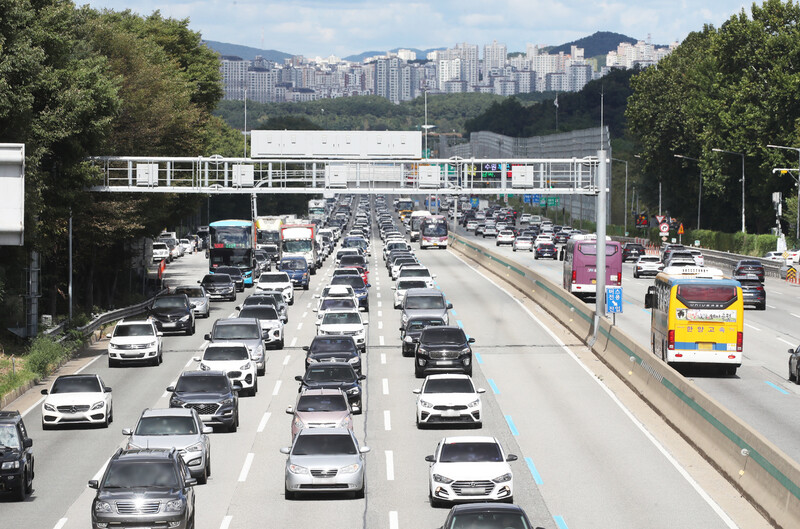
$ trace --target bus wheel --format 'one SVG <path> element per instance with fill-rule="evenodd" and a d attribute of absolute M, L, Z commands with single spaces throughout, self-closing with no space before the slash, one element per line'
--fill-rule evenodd
<path fill-rule="evenodd" d="M 723 375 L 730 376 L 735 376 L 737 371 L 737 366 L 727 365 L 722 368 Z"/>

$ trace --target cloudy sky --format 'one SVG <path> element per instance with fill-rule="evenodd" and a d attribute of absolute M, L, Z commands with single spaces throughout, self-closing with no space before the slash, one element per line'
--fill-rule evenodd
<path fill-rule="evenodd" d="M 76 0 L 76 4 L 89 3 L 93 8 L 130 9 L 145 15 L 159 9 L 164 16 L 190 19 L 190 27 L 207 39 L 314 57 L 334 54 L 341 57 L 366 51 L 384 51 L 399 47 L 430 48 L 451 46 L 460 41 L 481 45 L 496 40 L 507 45 L 509 51 L 524 51 L 527 43 L 557 45 L 600 31 L 614 31 L 643 40 L 650 34 L 654 43 L 663 44 L 683 40 L 689 32 L 701 29 L 706 22 L 718 26 L 733 14 L 753 3 L 740 0 L 431 0 L 426 2 L 387 0 L 163 0 Z"/>

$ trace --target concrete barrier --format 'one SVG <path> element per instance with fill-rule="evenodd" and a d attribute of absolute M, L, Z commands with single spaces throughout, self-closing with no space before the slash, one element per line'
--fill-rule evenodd
<path fill-rule="evenodd" d="M 800 527 L 800 465 L 747 424 L 703 391 L 687 382 L 685 378 L 605 318 L 601 318 L 597 340 L 591 349 L 722 474 L 775 526 L 787 529 Z M 478 246 L 461 237 L 450 234 L 450 248 L 476 261 L 522 291 L 556 318 L 577 336 L 587 342 L 592 333 L 593 311 L 582 302 L 557 285 L 530 269 L 509 261 L 505 257 Z"/>

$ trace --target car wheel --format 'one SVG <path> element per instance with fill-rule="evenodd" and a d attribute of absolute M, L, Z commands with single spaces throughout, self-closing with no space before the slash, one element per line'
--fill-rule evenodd
<path fill-rule="evenodd" d="M 108 366 L 109 368 L 113 368 L 117 366 L 118 365 L 117 362 L 109 358 L 108 361 Z"/>
<path fill-rule="evenodd" d="M 294 299 L 293 297 L 289 300 L 288 305 L 293 305 L 294 303 Z"/>
<path fill-rule="evenodd" d="M 539 256 L 538 258 L 538 254 L 535 254 L 534 257 L 535 260 L 538 260 Z"/>
<path fill-rule="evenodd" d="M 295 492 L 291 491 L 287 488 L 285 488 L 285 499 L 288 500 L 295 500 L 297 497 Z"/>
<path fill-rule="evenodd" d="M 22 478 L 20 482 L 19 486 L 16 490 L 14 496 L 17 501 L 23 501 L 26 499 L 28 487 L 27 486 L 28 477 L 28 473 L 27 469 L 23 471 Z"/>
<path fill-rule="evenodd" d="M 444 507 L 445 503 L 441 500 L 434 498 L 432 494 L 429 494 L 429 498 L 431 507 L 436 508 Z"/>
<path fill-rule="evenodd" d="M 204 318 L 209 318 L 210 316 L 210 308 L 208 308 L 205 313 L 204 316 Z"/>
<path fill-rule="evenodd" d="M 197 479 L 197 483 L 202 485 L 207 484 L 208 476 L 208 463 L 204 468 L 202 473 Z"/>
<path fill-rule="evenodd" d="M 280 340 L 279 340 L 277 345 L 277 349 L 279 349 L 279 350 L 284 348 L 285 341 L 282 339 Z"/>
<path fill-rule="evenodd" d="M 515 248 L 513 248 L 512 251 L 515 252 L 518 250 Z"/>
<path fill-rule="evenodd" d="M 792 370 L 790 364 L 789 369 L 788 380 L 791 382 L 796 382 L 797 380 L 796 375 Z"/>
<path fill-rule="evenodd" d="M 238 427 L 238 417 L 237 417 L 228 428 L 228 432 L 233 433 L 234 433 L 237 431 Z"/>
<path fill-rule="evenodd" d="M 307 283 L 303 285 L 303 290 L 309 290 L 309 285 L 310 287 L 309 283 Z"/>
<path fill-rule="evenodd" d="M 471 377 L 473 373 L 472 366 L 468 367 L 470 368 L 465 369 L 465 374 Z"/>
<path fill-rule="evenodd" d="M 354 491 L 353 496 L 354 499 L 363 499 L 365 496 L 365 485 L 362 485 L 362 488 L 358 490 Z"/>
<path fill-rule="evenodd" d="M 766 310 L 766 304 L 765 302 L 760 305 L 759 304 L 758 310 Z"/>
<path fill-rule="evenodd" d="M 418 378 L 424 378 L 424 369 L 417 363 L 415 358 L 415 377 Z"/>
<path fill-rule="evenodd" d="M 799 385 L 800 385 L 800 366 L 798 366 L 796 370 L 795 377 L 795 383 Z"/>
<path fill-rule="evenodd" d="M 195 323 L 193 320 L 191 328 L 189 330 L 188 329 L 186 334 L 189 336 L 191 336 L 195 334 Z"/>
<path fill-rule="evenodd" d="M 636 271 L 634 270 L 633 274 L 633 278 L 637 278 L 637 280 L 639 276 L 638 275 Z"/>

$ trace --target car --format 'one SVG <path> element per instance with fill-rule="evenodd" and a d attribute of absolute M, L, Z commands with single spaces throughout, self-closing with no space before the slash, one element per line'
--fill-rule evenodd
<path fill-rule="evenodd" d="M 633 267 L 633 277 L 638 278 L 642 276 L 655 276 L 664 269 L 664 265 L 658 256 L 654 255 L 641 255 L 636 261 Z"/>
<path fill-rule="evenodd" d="M 629 260 L 636 261 L 640 256 L 645 255 L 645 249 L 643 245 L 639 243 L 624 243 L 622 247 L 622 262 L 625 262 Z"/>
<path fill-rule="evenodd" d="M 422 331 L 416 344 L 414 356 L 415 376 L 421 379 L 430 372 L 461 372 L 472 376 L 473 363 L 471 345 L 476 340 L 472 337 L 468 338 L 461 327 L 455 326 L 428 326 Z"/>
<path fill-rule="evenodd" d="M 106 386 L 97 374 L 74 374 L 58 376 L 49 389 L 42 389 L 41 393 L 46 396 L 41 406 L 42 420 L 42 426 L 44 430 L 60 425 L 81 423 L 106 427 L 113 421 L 113 409 L 112 388 Z"/>
<path fill-rule="evenodd" d="M 440 529 L 476 528 L 487 529 L 533 529 L 537 525 L 531 522 L 523 508 L 517 505 L 510 504 L 466 503 L 453 506 Z"/>
<path fill-rule="evenodd" d="M 368 270 L 368 261 L 365 256 L 361 255 L 344 255 L 337 264 L 337 268 L 356 267 L 360 267 Z"/>
<path fill-rule="evenodd" d="M 240 393 L 255 396 L 258 390 L 258 381 L 256 365 L 251 359 L 247 344 L 230 341 L 218 343 L 209 343 L 204 350 L 202 356 L 194 357 L 194 361 L 199 363 L 199 370 L 204 371 L 218 370 L 224 372 L 231 381 L 242 386 Z"/>
<path fill-rule="evenodd" d="M 666 243 L 661 247 L 661 260 L 666 263 L 670 253 L 674 251 L 682 250 L 681 251 L 685 250 L 685 248 L 682 244 Z"/>
<path fill-rule="evenodd" d="M 358 303 L 358 299 L 352 287 L 348 285 L 329 285 L 324 287 L 321 294 L 314 294 L 314 298 L 318 300 L 316 306 L 318 310 L 325 299 L 335 298 L 338 299 L 347 298 L 352 299 L 357 307 Z"/>
<path fill-rule="evenodd" d="M 512 250 L 515 252 L 519 250 L 522 251 L 528 250 L 526 251 L 533 252 L 533 238 L 529 236 L 521 235 L 523 236 L 516 237 L 512 245 Z"/>
<path fill-rule="evenodd" d="M 679 261 L 684 262 L 688 262 L 691 266 L 697 263 L 692 253 L 687 249 L 682 249 L 680 250 L 670 250 L 664 262 L 665 267 L 676 266 L 674 263 Z"/>
<path fill-rule="evenodd" d="M 245 280 L 241 270 L 237 267 L 233 266 L 219 266 L 215 268 L 213 273 L 226 274 L 230 276 L 234 283 L 238 292 L 243 292 L 245 288 Z"/>
<path fill-rule="evenodd" d="M 352 431 L 346 428 L 314 428 L 300 430 L 290 447 L 281 448 L 280 452 L 287 455 L 285 470 L 285 499 L 294 500 L 299 493 L 308 492 L 318 493 L 325 492 L 339 493 L 348 492 L 355 498 L 363 498 L 365 494 L 365 476 L 364 455 L 370 450 L 368 446 L 360 447 Z"/>
<path fill-rule="evenodd" d="M 762 259 L 784 263 L 788 259 L 783 255 L 787 253 L 785 252 L 776 251 L 766 252 Z"/>
<path fill-rule="evenodd" d="M 554 234 L 553 240 L 554 244 L 566 244 L 569 240 L 571 236 L 571 231 L 566 231 L 562 229 Z"/>
<path fill-rule="evenodd" d="M 437 276 L 431 273 L 429 269 L 423 266 L 408 266 L 401 269 L 397 276 L 397 280 L 408 278 L 413 278 L 425 280 L 427 288 L 435 288 L 435 283 L 434 281 Z"/>
<path fill-rule="evenodd" d="M 352 409 L 345 394 L 339 389 L 307 389 L 298 395 L 295 406 L 286 407 L 286 413 L 293 416 L 291 430 L 293 439 L 303 428 L 346 428 L 352 431 L 353 427 L 352 414 L 360 412 L 359 408 Z"/>
<path fill-rule="evenodd" d="M 334 311 L 350 310 L 357 311 L 358 307 L 357 301 L 354 300 L 350 297 L 332 297 L 328 298 L 322 299 L 318 309 L 312 309 L 317 315 L 316 322 L 320 323 L 327 312 Z"/>
<path fill-rule="evenodd" d="M 163 409 L 144 409 L 134 429 L 127 428 L 122 430 L 123 435 L 129 436 L 125 446 L 125 450 L 137 450 L 149 448 L 168 449 L 174 447 L 179 451 L 188 469 L 191 476 L 197 480 L 199 484 L 205 484 L 211 473 L 211 449 L 210 440 L 207 434 L 212 433 L 212 428 L 204 425 L 199 415 L 195 409 L 178 408 L 167 408 Z"/>
<path fill-rule="evenodd" d="M 366 328 L 368 321 L 362 319 L 361 314 L 356 310 L 351 309 L 349 310 L 330 310 L 325 313 L 320 321 L 317 322 L 317 334 L 322 336 L 341 335 L 352 336 L 362 353 L 366 350 Z"/>
<path fill-rule="evenodd" d="M 321 362 L 310 364 L 303 376 L 296 376 L 295 380 L 300 382 L 299 392 L 308 389 L 340 389 L 346 394 L 351 405 L 362 409 L 362 391 L 361 382 L 367 376 L 357 374 L 352 365 L 342 362 Z"/>
<path fill-rule="evenodd" d="M 105 529 L 111 527 L 168 527 L 178 529 L 187 529 L 195 527 L 195 495 L 193 487 L 197 482 L 190 474 L 177 448 L 163 449 L 128 450 L 118 449 L 108 462 L 101 479 L 88 481 L 88 487 L 97 490 L 91 506 L 91 529 Z"/>
<path fill-rule="evenodd" d="M 766 294 L 764 285 L 759 279 L 757 275 L 752 273 L 741 275 L 735 275 L 733 279 L 738 280 L 741 285 L 743 298 L 743 304 L 746 306 L 753 306 L 758 310 L 766 310 Z"/>
<path fill-rule="evenodd" d="M 207 274 L 198 282 L 205 290 L 209 294 L 210 300 L 221 300 L 236 301 L 236 288 L 234 283 L 230 276 L 226 274 Z"/>
<path fill-rule="evenodd" d="M 255 288 L 257 292 L 266 291 L 273 291 L 280 292 L 288 305 L 294 305 L 294 289 L 293 284 L 287 273 L 282 271 L 262 273 Z"/>
<path fill-rule="evenodd" d="M 513 245 L 515 239 L 515 235 L 513 230 L 509 229 L 502 229 L 497 235 L 496 242 L 496 246 L 499 246 L 503 244 Z"/>
<path fill-rule="evenodd" d="M 26 497 L 33 492 L 33 482 L 35 474 L 35 460 L 32 447 L 34 442 L 29 436 L 22 417 L 19 411 L 0 411 L 0 491 L 11 493 L 13 498 L 18 501 L 25 501 Z"/>
<path fill-rule="evenodd" d="M 271 262 L 278 262 L 280 255 L 280 251 L 277 244 L 268 243 L 266 244 L 262 244 L 260 250 L 264 252 L 264 253 Z M 268 267 L 266 271 L 270 271 Z"/>
<path fill-rule="evenodd" d="M 471 231 L 474 232 L 479 224 L 477 220 L 471 220 L 467 221 L 466 226 L 467 231 Z"/>
<path fill-rule="evenodd" d="M 547 243 L 548 244 L 554 244 L 553 236 L 549 233 L 539 233 L 534 241 L 534 247 L 538 246 L 538 245 Z"/>
<path fill-rule="evenodd" d="M 409 289 L 426 288 L 426 283 L 424 280 L 420 279 L 409 278 L 398 281 L 392 288 L 394 292 L 393 299 L 393 305 L 396 309 L 402 307 L 406 293 Z"/>
<path fill-rule="evenodd" d="M 412 317 L 408 321 L 404 327 L 400 327 L 401 347 L 401 352 L 402 356 L 413 356 L 420 336 L 423 330 L 429 326 L 442 326 L 446 324 L 442 318 Z"/>
<path fill-rule="evenodd" d="M 800 385 L 800 345 L 796 349 L 787 349 L 790 356 L 788 365 L 789 367 L 789 375 L 788 379 L 796 384 Z"/>
<path fill-rule="evenodd" d="M 305 369 L 309 369 L 310 365 L 322 362 L 345 362 L 352 366 L 358 375 L 362 375 L 362 360 L 360 354 L 360 350 L 352 336 L 315 336 L 309 346 L 304 346 L 302 350 L 306 351 Z"/>
<path fill-rule="evenodd" d="M 555 245 L 547 242 L 543 242 L 535 246 L 534 251 L 534 259 L 545 258 L 551 258 L 557 261 L 558 257 L 558 251 Z"/>
<path fill-rule="evenodd" d="M 194 249 L 194 245 L 193 244 L 190 240 L 186 238 L 183 238 L 179 240 L 179 244 L 180 244 L 185 254 L 186 253 L 192 253 Z"/>
<path fill-rule="evenodd" d="M 474 233 L 476 236 L 479 235 L 483 235 L 486 227 L 485 223 L 479 221 L 475 228 Z"/>
<path fill-rule="evenodd" d="M 490 224 L 486 224 L 482 232 L 482 236 L 483 238 L 490 237 L 497 237 L 498 233 L 498 231 L 496 225 Z M 477 229 L 476 232 L 477 234 Z"/>
<path fill-rule="evenodd" d="M 221 343 L 232 342 L 241 343 L 245 345 L 259 375 L 263 375 L 265 371 L 266 360 L 264 350 L 264 333 L 259 319 L 253 318 L 238 317 L 236 318 L 220 319 L 214 322 L 211 332 L 205 335 L 204 339 L 211 343 Z"/>
<path fill-rule="evenodd" d="M 501 501 L 511 503 L 513 499 L 513 473 L 509 463 L 517 460 L 517 456 L 513 454 L 506 455 L 497 438 L 485 436 L 459 436 L 444 438 L 439 442 L 433 455 L 426 456 L 425 460 L 430 463 L 429 470 L 429 495 L 431 506 L 436 507 L 449 503 L 488 501 Z"/>
<path fill-rule="evenodd" d="M 214 427 L 223 426 L 230 432 L 235 432 L 239 425 L 238 391 L 242 389 L 240 385 L 231 381 L 223 371 L 184 371 L 178 378 L 174 386 L 169 386 L 165 389 L 170 393 L 169 408 L 187 408 L 196 409 L 203 423 Z"/>
<path fill-rule="evenodd" d="M 166 243 L 160 242 L 154 242 L 152 252 L 152 260 L 154 263 L 158 263 L 162 261 L 171 261 L 170 250 Z"/>
<path fill-rule="evenodd" d="M 469 425 L 480 428 L 482 424 L 482 404 L 480 395 L 486 392 L 484 388 L 475 388 L 471 377 L 461 374 L 435 374 L 426 377 L 420 389 L 413 390 L 414 394 L 418 395 L 416 409 L 416 424 L 418 428 L 436 423 L 457 423 Z"/>
<path fill-rule="evenodd" d="M 700 267 L 705 267 L 704 257 L 701 251 L 693 248 L 688 249 L 688 251 L 692 256 L 694 260 L 696 265 Z"/>
<path fill-rule="evenodd" d="M 284 323 L 277 309 L 274 305 L 255 304 L 242 307 L 239 311 L 238 318 L 253 318 L 258 320 L 260 324 L 262 335 L 262 340 L 265 346 L 273 346 L 277 349 L 283 349 L 284 345 Z M 259 374 L 264 374 L 260 369 Z"/>
<path fill-rule="evenodd" d="M 310 284 L 310 268 L 305 258 L 299 256 L 297 257 L 285 257 L 281 259 L 277 266 L 277 270 L 287 273 L 293 286 L 299 286 L 308 291 Z"/>
<path fill-rule="evenodd" d="M 369 304 L 368 289 L 371 285 L 369 283 L 365 285 L 360 277 L 352 276 L 339 276 L 331 279 L 330 286 L 335 286 L 339 285 L 344 286 L 349 286 L 355 294 L 358 300 L 358 304 L 359 308 L 369 312 Z"/>
<path fill-rule="evenodd" d="M 447 301 L 442 291 L 430 288 L 412 288 L 407 291 L 403 301 L 401 316 L 401 327 L 404 327 L 410 318 L 440 318 L 445 324 L 449 324 L 449 310 L 453 308 L 453 304 Z"/>
<path fill-rule="evenodd" d="M 193 307 L 187 295 L 183 294 L 169 294 L 156 297 L 147 309 L 147 314 L 160 332 L 182 332 L 189 336 L 195 334 L 195 319 Z"/>
<path fill-rule="evenodd" d="M 149 320 L 120 320 L 111 333 L 105 334 L 109 341 L 107 349 L 108 366 L 113 367 L 124 364 L 143 362 L 157 366 L 163 362 L 162 337 L 163 333 L 159 331 L 153 321 Z"/>
<path fill-rule="evenodd" d="M 532 219 L 532 215 L 527 213 L 523 213 L 520 217 L 520 221 L 519 219 L 520 224 L 530 224 Z"/>
<path fill-rule="evenodd" d="M 733 269 L 733 276 L 739 276 L 749 274 L 755 274 L 762 283 L 764 282 L 765 274 L 765 269 L 762 263 L 759 261 L 750 259 L 752 260 L 741 260 L 737 262 Z"/>
<path fill-rule="evenodd" d="M 397 280 L 400 272 L 403 267 L 412 266 L 421 266 L 417 258 L 408 256 L 410 257 L 401 257 L 393 260 L 390 267 L 390 275 L 393 280 Z"/>
<path fill-rule="evenodd" d="M 186 286 L 179 286 L 171 289 L 171 292 L 175 294 L 186 294 L 192 306 L 193 311 L 196 317 L 208 318 L 210 315 L 210 296 L 202 286 L 197 286 L 190 285 Z"/>

